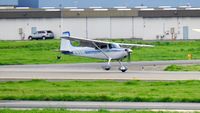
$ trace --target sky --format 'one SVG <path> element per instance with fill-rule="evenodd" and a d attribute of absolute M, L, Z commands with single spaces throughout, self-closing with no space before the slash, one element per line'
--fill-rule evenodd
<path fill-rule="evenodd" d="M 171 6 L 175 7 L 183 5 L 187 5 L 189 4 L 193 6 L 194 7 L 200 7 L 200 0 L 41 0 L 44 2 L 40 2 L 40 6 L 51 6 L 53 3 L 55 6 L 59 6 L 61 4 L 65 6 L 72 6 L 83 7 L 98 6 L 105 7 L 122 6 L 126 6 L 131 7 L 143 5 L 151 7 L 157 7 L 163 5 Z"/>
<path fill-rule="evenodd" d="M 0 5 L 14 5 L 12 4 L 17 5 L 18 4 L 18 0 L 0 0 Z"/>
<path fill-rule="evenodd" d="M 58 7 L 60 6 L 65 7 L 69 7 L 73 6 L 87 8 L 85 7 L 95 6 L 99 6 L 109 8 L 109 7 L 120 6 L 124 6 L 131 7 L 138 6 L 142 5 L 150 7 L 156 7 L 164 5 L 167 6 L 171 6 L 175 7 L 183 5 L 187 5 L 189 4 L 194 7 L 200 7 L 200 0 L 40 0 L 39 5 L 41 7 Z M 19 0 L 0 0 L 0 5 L 5 4 L 9 5 L 12 4 L 17 4 L 17 1 Z M 31 0 L 33 1 L 35 0 Z"/>

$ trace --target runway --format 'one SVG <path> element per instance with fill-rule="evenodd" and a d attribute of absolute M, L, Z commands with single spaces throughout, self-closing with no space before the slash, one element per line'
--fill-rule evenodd
<path fill-rule="evenodd" d="M 116 80 L 120 81 L 129 80 L 200 80 L 200 72 L 166 72 L 162 71 L 167 65 L 174 64 L 200 64 L 200 60 L 189 60 L 187 61 L 163 61 L 141 62 L 137 62 L 126 64 L 130 67 L 129 68 L 128 72 L 124 73 L 120 72 L 118 69 L 118 64 L 116 63 L 112 63 L 112 70 L 108 71 L 101 69 L 101 65 L 103 65 L 103 63 L 98 63 L 78 64 L 65 64 L 43 65 L 18 65 L 4 66 L 0 66 L 0 81 L 21 80 L 43 79 L 46 80 Z"/>
<path fill-rule="evenodd" d="M 115 80 L 119 81 L 134 80 L 166 80 L 200 80 L 200 72 L 166 72 L 162 70 L 167 66 L 173 64 L 181 64 L 185 65 L 194 64 L 200 64 L 200 60 L 190 60 L 186 61 L 163 61 L 141 62 L 134 62 L 127 64 L 129 68 L 128 72 L 123 73 L 118 70 L 118 63 L 112 63 L 112 68 L 109 72 L 101 69 L 101 65 L 104 63 L 98 63 L 76 64 L 61 64 L 39 65 L 20 65 L 0 66 L 0 81 L 4 81 L 27 80 L 37 79 L 52 80 Z M 159 109 L 172 110 L 200 110 L 200 103 L 163 103 L 157 102 L 159 103 L 145 102 L 85 102 L 47 101 L 0 101 L 0 108 L 17 108 L 21 109 L 26 108 L 24 109 L 41 108 L 64 108 L 68 109 L 89 110 L 103 109 L 116 110 L 121 110 L 142 109 L 156 109 L 161 110 Z"/>
<path fill-rule="evenodd" d="M 147 109 L 151 110 L 153 109 L 164 110 L 162 109 L 169 110 L 200 110 L 200 103 L 168 103 L 154 102 L 156 103 L 150 102 L 78 102 L 60 101 L 0 101 L 0 108 L 9 108 L 26 109 L 45 108 L 60 108 L 81 110 L 95 110 L 99 109 L 118 110 L 123 110 L 142 109 Z"/>

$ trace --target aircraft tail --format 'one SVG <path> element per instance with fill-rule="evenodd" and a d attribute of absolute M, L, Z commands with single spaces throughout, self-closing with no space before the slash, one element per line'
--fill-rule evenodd
<path fill-rule="evenodd" d="M 61 38 L 60 49 L 60 51 L 64 52 L 65 51 L 70 52 L 74 50 L 74 48 L 71 43 L 70 40 L 69 40 L 65 38 Z"/>

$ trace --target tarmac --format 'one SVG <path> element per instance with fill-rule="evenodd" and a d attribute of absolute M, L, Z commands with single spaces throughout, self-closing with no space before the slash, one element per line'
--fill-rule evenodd
<path fill-rule="evenodd" d="M 174 80 L 200 80 L 200 72 L 169 72 L 163 71 L 164 68 L 169 65 L 174 64 L 189 65 L 194 64 L 200 64 L 200 60 L 190 60 L 184 61 L 159 61 L 137 62 L 133 62 L 126 64 L 129 68 L 128 72 L 123 73 L 117 69 L 119 67 L 118 63 L 112 63 L 112 68 L 110 71 L 106 71 L 101 68 L 101 66 L 105 64 L 103 63 L 98 63 L 76 64 L 60 64 L 38 65 L 16 65 L 4 66 L 0 66 L 0 81 L 5 81 L 26 80 L 38 79 L 51 80 L 115 80 L 119 81 L 134 80 L 167 80 L 167 81 Z"/>
<path fill-rule="evenodd" d="M 183 61 L 185 60 L 177 61 L 160 61 L 138 62 L 133 62 L 126 64 L 130 69 L 125 73 L 120 72 L 118 69 L 119 66 L 118 63 L 112 63 L 112 68 L 109 72 L 104 70 L 100 67 L 105 63 L 98 63 L 76 64 L 61 64 L 39 65 L 16 65 L 0 66 L 0 81 L 9 81 L 30 80 L 34 79 L 55 80 L 114 80 L 118 81 L 135 80 L 145 80 L 149 81 L 154 80 L 152 81 L 159 80 L 200 80 L 200 72 L 167 72 L 162 70 L 169 65 L 175 64 L 186 65 L 196 64 L 200 64 L 200 60 L 191 60 Z M 136 109 L 165 110 L 200 110 L 200 103 L 168 103 L 154 102 L 156 103 L 148 102 L 79 102 L 57 101 L 0 101 L 0 108 L 28 109 L 37 108 L 64 108 L 68 109 L 89 110 L 103 109 L 114 110 L 127 110 Z"/>
<path fill-rule="evenodd" d="M 8 108 L 23 109 L 50 108 L 60 108 L 69 109 L 74 110 L 72 109 L 81 110 L 96 110 L 100 109 L 117 110 L 129 110 L 136 109 L 141 110 L 139 109 L 160 110 L 164 110 L 162 109 L 169 110 L 200 110 L 200 103 L 172 103 L 154 102 L 82 102 L 78 101 L 74 102 L 66 101 L 0 101 L 0 108 Z"/>

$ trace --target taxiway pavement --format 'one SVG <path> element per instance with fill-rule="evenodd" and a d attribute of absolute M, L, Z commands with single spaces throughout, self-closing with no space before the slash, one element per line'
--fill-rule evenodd
<path fill-rule="evenodd" d="M 64 108 L 68 109 L 85 110 L 93 110 L 100 109 L 119 110 L 123 110 L 140 109 L 154 109 L 164 110 L 162 109 L 169 110 L 200 110 L 200 103 L 171 103 L 153 102 L 78 102 L 60 101 L 0 101 L 0 108 L 6 108 L 25 109 L 44 108 Z"/>
<path fill-rule="evenodd" d="M 112 68 L 110 71 L 106 71 L 101 68 L 101 66 L 105 63 L 98 63 L 76 64 L 66 64 L 34 65 L 16 65 L 4 66 L 0 66 L 0 81 L 21 80 L 43 79 L 48 80 L 120 80 L 154 80 L 200 80 L 200 72 L 169 72 L 161 71 L 167 66 L 173 64 L 181 64 L 185 65 L 192 64 L 200 64 L 200 60 L 180 60 L 178 61 L 162 61 L 134 62 L 126 64 L 127 66 L 128 64 L 129 70 L 125 73 L 123 73 L 118 70 L 118 63 L 112 63 Z"/>
<path fill-rule="evenodd" d="M 128 72 L 123 73 L 118 70 L 118 63 L 112 63 L 112 71 L 105 71 L 100 68 L 103 63 L 74 64 L 65 64 L 43 65 L 20 65 L 0 66 L 0 81 L 28 80 L 36 79 L 55 80 L 116 80 L 120 81 L 129 80 L 200 80 L 200 72 L 164 72 L 163 69 L 167 66 L 173 64 L 180 64 L 185 65 L 196 64 L 200 64 L 200 60 L 190 60 L 184 61 L 163 61 L 141 62 L 134 62 L 127 64 L 129 68 Z M 154 103 L 144 102 L 140 103 L 136 102 L 73 102 L 51 101 L 0 101 L 0 108 L 23 108 L 27 109 L 31 108 L 56 108 L 79 109 L 109 109 L 123 110 L 130 109 L 157 109 L 178 110 L 200 110 L 200 103 Z"/>

